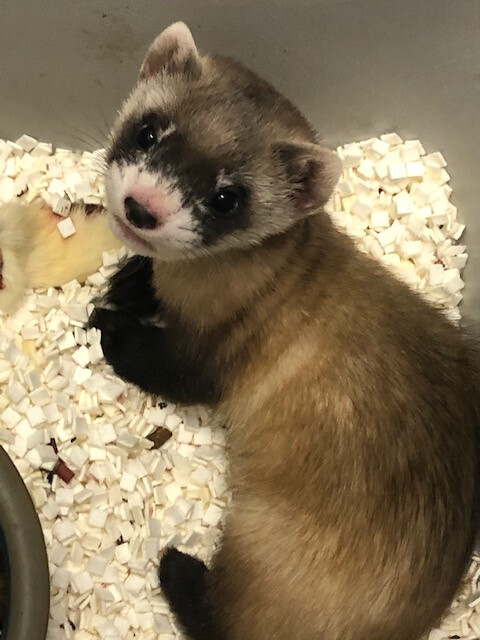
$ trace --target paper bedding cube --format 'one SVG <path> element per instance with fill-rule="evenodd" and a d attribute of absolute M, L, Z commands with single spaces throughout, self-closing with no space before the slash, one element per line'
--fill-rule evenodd
<path fill-rule="evenodd" d="M 58 217 L 52 209 L 39 200 L 28 204 L 14 202 L 0 207 L 0 312 L 13 313 L 21 303 L 27 289 L 55 287 L 60 286 L 72 280 L 77 280 L 81 283 L 102 266 L 102 253 L 121 248 L 121 244 L 110 231 L 107 216 L 100 206 L 90 213 L 85 205 L 73 205 L 67 218 Z"/>

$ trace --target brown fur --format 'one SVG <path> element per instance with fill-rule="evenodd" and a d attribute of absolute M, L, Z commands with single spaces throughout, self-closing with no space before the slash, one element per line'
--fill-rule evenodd
<path fill-rule="evenodd" d="M 359 252 L 348 238 L 337 231 L 321 208 L 332 185 L 330 160 L 314 147 L 314 133 L 296 109 L 269 86 L 239 65 L 219 58 L 201 57 L 201 75 L 186 74 L 172 63 L 179 55 L 183 66 L 199 58 L 185 46 L 164 57 L 169 68 L 162 71 L 163 51 L 154 51 L 153 63 L 141 67 L 158 75 L 144 77 L 124 107 L 112 140 L 110 162 L 137 162 L 124 128 L 152 109 L 171 116 L 189 156 L 168 167 L 169 171 L 195 167 L 195 162 L 230 163 L 252 189 L 249 226 L 224 237 L 214 246 L 191 247 L 179 260 L 164 261 L 160 249 L 154 259 L 154 286 L 169 328 L 158 341 L 179 355 L 171 371 L 194 372 L 213 381 L 216 391 L 215 412 L 229 424 L 230 481 L 234 492 L 234 507 L 228 516 L 224 538 L 208 578 L 208 599 L 220 630 L 211 640 L 416 640 L 434 626 L 451 601 L 467 566 L 478 521 L 479 481 L 478 441 L 479 415 L 479 377 L 472 344 L 449 322 L 375 262 Z M 128 331 L 115 352 L 109 339 L 111 356 L 131 363 L 138 351 L 128 356 Z M 150 170 L 164 171 L 161 144 L 157 156 L 145 160 Z M 159 372 L 167 366 L 167 356 L 157 362 Z M 281 154 L 271 151 L 282 143 Z M 179 151 L 172 144 L 171 159 Z"/>
<path fill-rule="evenodd" d="M 218 584 L 211 599 L 225 621 L 229 639 L 263 638 L 310 640 L 321 638 L 410 640 L 419 637 L 437 622 L 455 594 L 469 558 L 477 521 L 478 491 L 478 448 L 477 375 L 468 344 L 453 326 L 339 234 L 324 216 L 308 219 L 288 234 L 250 251 L 200 262 L 156 266 L 157 294 L 169 305 L 171 322 L 180 323 L 191 338 L 191 352 L 199 345 L 210 361 L 202 366 L 216 368 L 223 390 L 219 411 L 230 426 L 229 443 L 231 482 L 236 492 L 235 509 L 229 517 L 223 545 L 214 563 L 213 575 Z"/>

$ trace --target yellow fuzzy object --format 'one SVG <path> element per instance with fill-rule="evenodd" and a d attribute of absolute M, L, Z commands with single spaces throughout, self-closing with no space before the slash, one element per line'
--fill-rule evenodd
<path fill-rule="evenodd" d="M 57 227 L 57 222 L 62 219 L 53 213 L 51 209 L 43 203 L 37 201 L 30 204 L 23 204 L 15 202 L 0 207 L 0 310 L 11 314 L 20 305 L 26 289 L 40 287 L 44 288 L 60 286 L 75 279 L 82 283 L 102 265 L 102 253 L 123 246 L 109 229 L 107 217 L 101 209 L 97 212 L 87 215 L 84 205 L 73 205 L 70 215 L 77 232 L 64 240 Z"/>

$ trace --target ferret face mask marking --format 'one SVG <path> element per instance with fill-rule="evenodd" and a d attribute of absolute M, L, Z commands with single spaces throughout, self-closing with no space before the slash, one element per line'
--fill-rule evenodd
<path fill-rule="evenodd" d="M 230 249 L 246 248 L 284 231 L 302 217 L 317 212 L 328 199 L 339 174 L 340 162 L 335 154 L 314 144 L 314 135 L 308 123 L 299 118 L 297 110 L 268 84 L 234 61 L 214 56 L 200 56 L 188 28 L 180 22 L 163 31 L 152 44 L 141 67 L 139 82 L 123 106 L 112 135 L 108 156 L 109 169 L 106 182 L 108 207 L 114 232 L 137 253 L 163 260 L 187 259 Z"/>

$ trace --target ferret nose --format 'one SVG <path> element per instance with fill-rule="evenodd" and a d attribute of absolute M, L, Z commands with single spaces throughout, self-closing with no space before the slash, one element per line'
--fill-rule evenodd
<path fill-rule="evenodd" d="M 157 219 L 144 207 L 132 197 L 126 197 L 124 201 L 127 219 L 131 224 L 140 229 L 154 229 L 157 225 Z"/>

